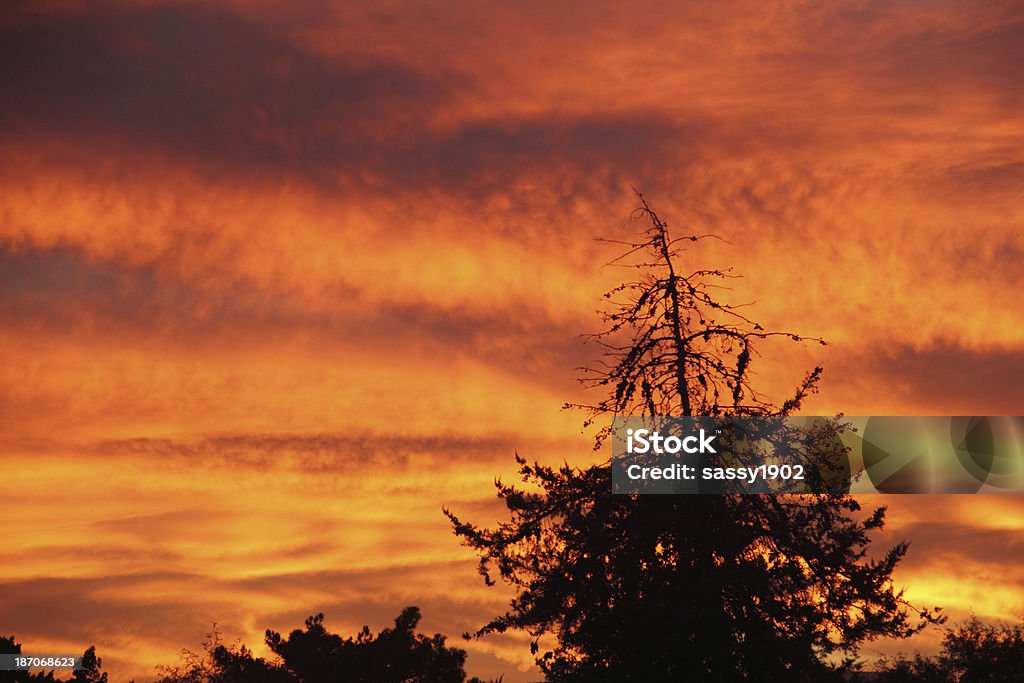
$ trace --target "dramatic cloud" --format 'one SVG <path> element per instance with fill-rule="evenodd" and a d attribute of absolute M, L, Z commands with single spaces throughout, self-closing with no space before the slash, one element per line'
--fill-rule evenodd
<path fill-rule="evenodd" d="M 736 267 L 727 295 L 766 325 L 826 337 L 830 347 L 765 344 L 756 379 L 769 396 L 780 398 L 815 364 L 825 364 L 825 382 L 806 410 L 855 414 L 1018 414 L 1024 385 L 1024 213 L 1024 13 L 1019 4 L 708 3 L 523 2 L 501 5 L 455 0 L 429 6 L 402 0 L 373 2 L 15 2 L 0 20 L 0 429 L 3 433 L 0 528 L 10 548 L 0 559 L 0 623 L 34 646 L 78 649 L 94 642 L 117 677 L 148 675 L 218 620 L 227 634 L 258 646 L 263 628 L 291 629 L 322 608 L 333 628 L 384 627 L 406 603 L 423 607 L 425 628 L 455 636 L 493 617 L 509 596 L 483 587 L 440 511 L 443 504 L 482 522 L 499 518 L 490 481 L 514 476 L 513 451 L 553 462 L 593 459 L 579 416 L 558 411 L 563 401 L 584 399 L 575 372 L 599 353 L 577 336 L 595 330 L 601 293 L 625 276 L 594 236 L 628 239 L 640 227 L 628 219 L 639 187 L 678 231 L 719 234 L 684 254 L 695 266 Z M 1024 578 L 1014 568 L 1024 511 L 1013 497 L 885 498 L 892 520 L 880 542 L 913 542 L 899 576 L 914 601 L 1001 619 L 1024 606 Z M 515 635 L 468 644 L 471 672 L 530 681 L 528 645 Z"/>

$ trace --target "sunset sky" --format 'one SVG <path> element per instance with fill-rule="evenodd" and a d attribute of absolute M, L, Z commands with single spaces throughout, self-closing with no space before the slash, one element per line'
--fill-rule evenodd
<path fill-rule="evenodd" d="M 1020 415 L 1024 403 L 1024 6 L 1015 2 L 656 3 L 552 0 L 513 2 L 118 2 L 5 2 L 0 21 L 0 635 L 16 634 L 27 652 L 97 650 L 114 680 L 146 680 L 217 623 L 226 637 L 260 647 L 264 628 L 291 630 L 317 611 L 340 633 L 387 626 L 405 605 L 421 606 L 424 629 L 469 650 L 468 672 L 516 683 L 537 679 L 525 636 L 460 640 L 504 608 L 509 591 L 485 588 L 440 510 L 445 505 L 476 523 L 499 519 L 492 481 L 515 474 L 513 455 L 583 464 L 599 457 L 565 401 L 585 399 L 574 370 L 599 354 L 577 336 L 601 327 L 594 308 L 623 272 L 601 266 L 617 254 L 591 238 L 628 238 L 642 226 L 628 221 L 638 187 L 678 231 L 715 232 L 728 242 L 702 242 L 684 255 L 696 267 L 735 267 L 743 276 L 726 295 L 765 325 L 827 338 L 831 346 L 765 345 L 757 369 L 759 385 L 779 399 L 817 362 L 825 379 L 805 414 L 900 415 Z M 1024 497 L 1020 496 L 868 497 L 891 510 L 880 544 L 911 540 L 911 551 L 895 575 L 912 601 L 995 619 L 1024 612 Z M 908 643 L 869 645 L 865 654 L 932 647 L 942 632 L 931 631 Z"/>

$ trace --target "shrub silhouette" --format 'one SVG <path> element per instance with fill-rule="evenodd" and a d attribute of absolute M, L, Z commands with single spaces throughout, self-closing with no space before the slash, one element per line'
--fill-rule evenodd
<path fill-rule="evenodd" d="M 307 619 L 304 630 L 295 630 L 286 638 L 268 630 L 266 643 L 283 661 L 285 666 L 301 680 L 309 683 L 332 680 L 342 680 L 363 683 L 463 683 L 466 651 L 447 647 L 444 636 L 437 634 L 431 637 L 413 632 L 421 617 L 418 607 L 406 607 L 395 620 L 394 628 L 385 629 L 375 638 L 366 627 L 354 638 L 343 639 L 326 631 L 322 624 L 323 614 Z M 344 679 L 338 679 L 338 672 L 344 672 Z"/>
<path fill-rule="evenodd" d="M 947 631 L 944 637 L 942 650 L 936 656 L 926 657 L 919 654 L 912 658 L 900 657 L 886 666 L 880 679 L 885 683 L 1012 683 L 1024 680 L 1024 620 L 1017 624 L 984 624 L 974 616 L 965 622 Z"/>
<path fill-rule="evenodd" d="M 67 679 L 68 683 L 107 683 L 107 674 L 102 671 L 102 660 L 96 656 L 95 647 L 90 647 L 82 655 L 82 668 L 68 673 L 72 676 Z M 64 680 L 56 676 L 56 671 L 27 672 L 21 671 L 0 671 L 0 683 L 38 683 L 52 682 L 56 683 Z M 0 635 L 0 654 L 22 654 L 22 647 L 13 636 L 4 637 Z"/>
<path fill-rule="evenodd" d="M 345 637 L 329 632 L 323 625 L 323 613 L 307 618 L 303 629 L 295 629 L 286 637 L 269 629 L 266 633 L 266 643 L 280 661 L 270 661 L 257 657 L 244 645 L 227 646 L 222 643 L 215 627 L 203 645 L 203 653 L 197 654 L 187 650 L 182 652 L 182 664 L 175 667 L 161 667 L 163 674 L 158 683 L 466 683 L 465 665 L 466 650 L 446 646 L 446 637 L 439 634 L 428 636 L 414 632 L 421 618 L 419 608 L 412 606 L 404 609 L 395 620 L 395 625 L 374 636 L 366 626 L 354 637 Z M 474 677 L 467 683 L 484 683 Z"/>

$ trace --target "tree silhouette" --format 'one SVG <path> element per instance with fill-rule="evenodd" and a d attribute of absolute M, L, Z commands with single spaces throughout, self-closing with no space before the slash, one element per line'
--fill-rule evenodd
<path fill-rule="evenodd" d="M 525 487 L 496 482 L 497 492 L 511 518 L 491 529 L 468 524 L 446 509 L 456 534 L 480 556 L 479 571 L 490 586 L 497 576 L 518 589 L 508 611 L 481 628 L 476 636 L 513 629 L 529 632 L 538 664 L 549 681 L 747 680 L 752 681 L 821 680 L 848 667 L 860 643 L 882 636 L 906 637 L 938 618 L 932 612 L 912 610 L 892 583 L 892 572 L 909 547 L 903 542 L 877 557 L 869 557 L 870 533 L 884 526 L 884 507 L 863 513 L 850 495 L 757 496 L 753 495 L 673 496 L 611 495 L 610 463 L 553 469 L 515 455 Z M 732 271 L 682 268 L 682 248 L 709 236 L 670 237 L 669 227 L 641 197 L 635 217 L 648 223 L 639 242 L 621 244 L 627 251 L 612 262 L 637 275 L 606 294 L 605 331 L 591 337 L 601 344 L 605 358 L 584 371 L 581 381 L 608 394 L 589 406 L 585 426 L 609 416 L 784 416 L 796 411 L 818 382 L 822 368 L 813 368 L 783 405 L 773 405 L 752 388 L 750 369 L 759 342 L 774 337 L 806 342 L 802 335 L 765 330 L 735 306 L 718 301 L 715 291 Z M 610 425 L 597 432 L 595 450 L 610 435 Z"/>
<path fill-rule="evenodd" d="M 107 683 L 107 674 L 102 671 L 102 660 L 96 656 L 95 647 L 90 647 L 84 652 L 82 657 L 81 668 L 73 671 L 68 683 Z M 0 671 L 0 683 L 60 683 L 61 679 L 57 678 L 53 670 L 36 672 L 16 671 Z M 0 636 L 0 654 L 22 654 L 22 648 L 13 635 L 6 637 Z"/>
<path fill-rule="evenodd" d="M 885 673 L 880 679 L 886 683 L 1010 683 L 1023 680 L 1024 674 L 1021 669 L 1024 662 L 1024 621 L 1018 624 L 984 624 L 974 616 L 965 622 L 945 632 L 941 653 L 932 657 L 925 657 L 919 654 L 913 658 L 901 657 L 886 666 Z"/>
<path fill-rule="evenodd" d="M 304 630 L 294 630 L 287 638 L 268 630 L 267 644 L 299 679 L 305 682 L 339 680 L 337 672 L 343 672 L 345 681 L 364 683 L 463 683 L 466 651 L 445 646 L 445 637 L 439 634 L 430 637 L 413 632 L 421 617 L 418 607 L 406 607 L 396 619 L 394 628 L 385 629 L 374 638 L 366 626 L 355 638 L 344 639 L 325 631 L 322 614 L 307 619 Z"/>
<path fill-rule="evenodd" d="M 322 613 L 307 618 L 304 629 L 295 629 L 286 637 L 269 629 L 266 633 L 266 643 L 280 661 L 269 661 L 257 657 L 243 645 L 224 646 L 215 627 L 203 644 L 203 652 L 198 654 L 187 650 L 182 651 L 182 664 L 175 667 L 161 667 L 163 674 L 158 683 L 465 683 L 465 650 L 448 647 L 444 635 L 428 636 L 414 633 L 422 615 L 417 607 L 407 607 L 396 617 L 394 628 L 387 628 L 374 636 L 366 626 L 354 637 L 343 637 L 328 631 L 324 625 Z M 474 677 L 467 683 L 484 683 Z"/>
<path fill-rule="evenodd" d="M 240 683 L 244 681 L 248 683 L 296 683 L 293 675 L 276 663 L 254 656 L 251 650 L 241 644 L 226 645 L 222 643 L 219 631 L 215 623 L 202 644 L 202 651 L 197 653 L 185 648 L 180 653 L 181 664 L 175 666 L 165 665 L 157 668 L 162 674 L 157 683 Z"/>

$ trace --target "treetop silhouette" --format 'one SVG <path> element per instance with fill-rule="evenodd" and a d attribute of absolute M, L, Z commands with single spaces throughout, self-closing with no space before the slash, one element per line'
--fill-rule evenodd
<path fill-rule="evenodd" d="M 931 611 L 912 608 L 893 584 L 892 572 L 908 550 L 907 543 L 870 555 L 870 534 L 884 526 L 884 507 L 865 513 L 850 495 L 698 495 L 676 496 L 612 495 L 609 461 L 580 468 L 534 464 L 516 454 L 524 487 L 496 481 L 497 494 L 511 517 L 490 530 L 465 522 L 446 509 L 456 534 L 480 556 L 479 571 L 489 586 L 499 577 L 518 591 L 507 611 L 477 630 L 477 636 L 514 629 L 530 633 L 537 662 L 549 681 L 745 680 L 750 681 L 819 680 L 849 669 L 861 643 L 880 637 L 907 637 L 940 618 Z M 683 267 L 683 246 L 710 236 L 671 237 L 669 226 L 641 196 L 634 217 L 648 223 L 638 242 L 614 242 L 627 250 L 611 263 L 624 266 L 636 275 L 606 294 L 605 330 L 589 337 L 600 342 L 604 357 L 582 371 L 585 384 L 607 393 L 592 404 L 567 404 L 587 410 L 586 426 L 614 416 L 785 415 L 793 413 L 816 387 L 823 369 L 814 367 L 782 405 L 773 405 L 752 387 L 750 370 L 759 342 L 774 337 L 824 344 L 820 338 L 765 329 L 734 305 L 720 301 L 715 287 L 734 275 L 729 270 Z M 596 433 L 595 448 L 600 448 L 612 428 L 603 424 Z M 821 446 L 823 457 L 834 456 L 830 442 Z"/>
<path fill-rule="evenodd" d="M 930 658 L 919 654 L 912 658 L 902 656 L 887 664 L 882 675 L 875 678 L 883 683 L 1012 683 L 1024 679 L 1021 667 L 1024 662 L 1024 617 L 1017 623 L 984 624 L 976 616 L 972 617 L 945 632 L 941 651 Z"/>
<path fill-rule="evenodd" d="M 82 654 L 81 668 L 69 673 L 68 683 L 107 683 L 107 674 L 102 671 L 102 661 L 96 654 L 95 647 L 90 647 Z M 0 671 L 0 683 L 63 683 L 53 670 L 32 672 L 26 671 Z M 22 654 L 22 646 L 13 635 L 5 637 L 0 635 L 0 654 Z"/>
<path fill-rule="evenodd" d="M 717 300 L 714 289 L 721 289 L 724 281 L 738 277 L 729 269 L 683 269 L 680 260 L 682 246 L 717 236 L 694 235 L 672 238 L 668 226 L 638 192 L 640 204 L 632 217 L 650 222 L 638 242 L 598 239 L 627 249 L 608 264 L 636 271 L 636 278 L 625 282 L 603 295 L 608 305 L 600 314 L 607 327 L 599 333 L 584 336 L 602 346 L 605 357 L 592 366 L 583 367 L 581 381 L 591 387 L 609 387 L 609 393 L 594 404 L 565 404 L 567 408 L 582 408 L 591 414 L 584 426 L 589 426 L 598 415 L 659 415 L 687 416 L 742 415 L 786 415 L 798 408 L 805 396 L 815 389 L 823 368 L 815 367 L 799 385 L 793 397 L 778 408 L 762 398 L 750 383 L 750 369 L 757 341 L 775 337 L 826 344 L 824 340 L 791 332 L 768 331 L 741 312 L 742 306 Z M 595 448 L 599 448 L 611 429 L 607 425 L 598 431 Z"/>
<path fill-rule="evenodd" d="M 240 644 L 228 646 L 221 642 L 215 626 L 199 654 L 186 650 L 182 651 L 182 665 L 162 668 L 163 675 L 157 683 L 466 683 L 466 650 L 447 646 L 445 636 L 438 634 L 430 636 L 414 632 L 422 616 L 416 606 L 405 607 L 397 617 L 393 628 L 385 628 L 375 636 L 366 625 L 356 636 L 343 637 L 326 630 L 323 613 L 307 618 L 303 629 L 296 629 L 286 636 L 271 630 L 266 630 L 266 644 L 276 656 L 276 661 L 255 657 L 252 651 Z M 474 677 L 467 683 L 484 683 Z"/>

